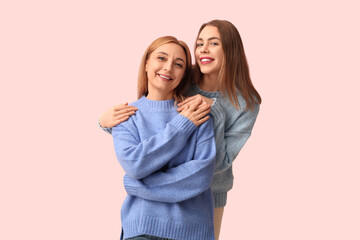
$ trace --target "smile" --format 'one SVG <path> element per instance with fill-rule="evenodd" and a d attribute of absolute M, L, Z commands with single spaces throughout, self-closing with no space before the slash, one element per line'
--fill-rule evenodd
<path fill-rule="evenodd" d="M 204 58 L 200 58 L 201 65 L 202 64 L 208 64 L 214 61 L 214 59 L 213 58 L 203 57 Z"/>
<path fill-rule="evenodd" d="M 164 80 L 169 81 L 173 79 L 169 76 L 161 74 L 158 74 L 158 76 Z"/>

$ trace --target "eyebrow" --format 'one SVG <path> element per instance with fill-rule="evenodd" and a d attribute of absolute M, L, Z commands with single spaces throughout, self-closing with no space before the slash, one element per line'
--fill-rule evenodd
<path fill-rule="evenodd" d="M 156 54 L 163 54 L 167 56 L 169 55 L 165 52 L 159 52 Z M 181 58 L 176 58 L 176 60 L 179 60 L 185 63 L 185 61 Z"/>
<path fill-rule="evenodd" d="M 214 40 L 214 39 L 222 41 L 221 40 L 221 39 L 217 37 L 211 37 L 207 39 L 210 40 Z M 203 40 L 203 39 L 199 37 L 198 40 Z"/>

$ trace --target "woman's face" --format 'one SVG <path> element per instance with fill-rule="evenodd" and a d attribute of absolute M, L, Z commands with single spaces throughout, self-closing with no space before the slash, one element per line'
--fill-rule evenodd
<path fill-rule="evenodd" d="M 184 50 L 177 44 L 173 43 L 169 43 L 160 46 L 153 51 L 150 55 L 146 63 L 146 69 L 148 80 L 148 94 L 147 98 L 154 100 L 163 100 L 170 99 L 174 97 L 174 90 L 179 84 L 184 74 L 186 65 L 186 56 Z"/>
<path fill-rule="evenodd" d="M 198 38 L 196 43 L 195 56 L 197 62 L 200 68 L 201 72 L 205 75 L 213 75 L 217 76 L 220 70 L 222 62 L 224 58 L 224 51 L 223 53 L 221 38 L 218 29 L 214 26 L 208 25 L 201 31 Z"/>

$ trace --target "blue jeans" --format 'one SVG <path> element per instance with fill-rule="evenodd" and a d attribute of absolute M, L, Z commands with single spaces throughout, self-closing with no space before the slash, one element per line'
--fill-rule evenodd
<path fill-rule="evenodd" d="M 172 239 L 158 237 L 154 236 L 146 235 L 139 235 L 141 236 L 137 236 L 130 238 L 124 240 L 170 240 Z"/>

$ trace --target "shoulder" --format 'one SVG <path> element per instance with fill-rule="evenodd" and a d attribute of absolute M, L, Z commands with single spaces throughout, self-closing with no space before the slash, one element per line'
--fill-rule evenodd
<path fill-rule="evenodd" d="M 140 113 L 142 108 L 141 109 L 140 99 L 137 100 L 128 104 L 130 106 L 138 107 L 136 108 L 138 109 L 135 113 L 135 114 L 130 116 L 129 119 L 117 125 L 112 128 L 113 133 L 116 132 L 120 131 L 133 130 L 137 129 L 136 125 L 139 118 Z"/>
<path fill-rule="evenodd" d="M 228 114 L 233 115 L 240 115 L 244 113 L 254 114 L 258 115 L 257 114 L 259 111 L 260 105 L 256 103 L 254 106 L 254 109 L 247 108 L 247 104 L 246 101 L 243 96 L 239 93 L 237 93 L 236 96 L 237 99 L 240 105 L 240 106 L 238 109 L 232 104 L 230 100 L 227 96 L 221 95 L 217 100 L 222 107 Z"/>
<path fill-rule="evenodd" d="M 259 111 L 260 105 L 256 104 L 253 109 L 247 109 L 247 105 L 245 100 L 242 95 L 238 93 L 237 96 L 240 106 L 239 110 L 235 108 L 228 98 L 223 96 L 216 101 L 220 101 L 217 103 L 220 104 L 222 109 L 225 113 L 225 117 L 224 122 L 225 132 L 230 131 L 238 131 L 242 132 L 251 133 L 251 131 L 257 118 Z"/>
<path fill-rule="evenodd" d="M 129 103 L 129 105 L 134 106 L 138 108 L 140 105 L 141 107 L 141 102 L 143 101 L 142 98 L 144 97 L 141 97 L 141 98 L 133 102 Z"/>

